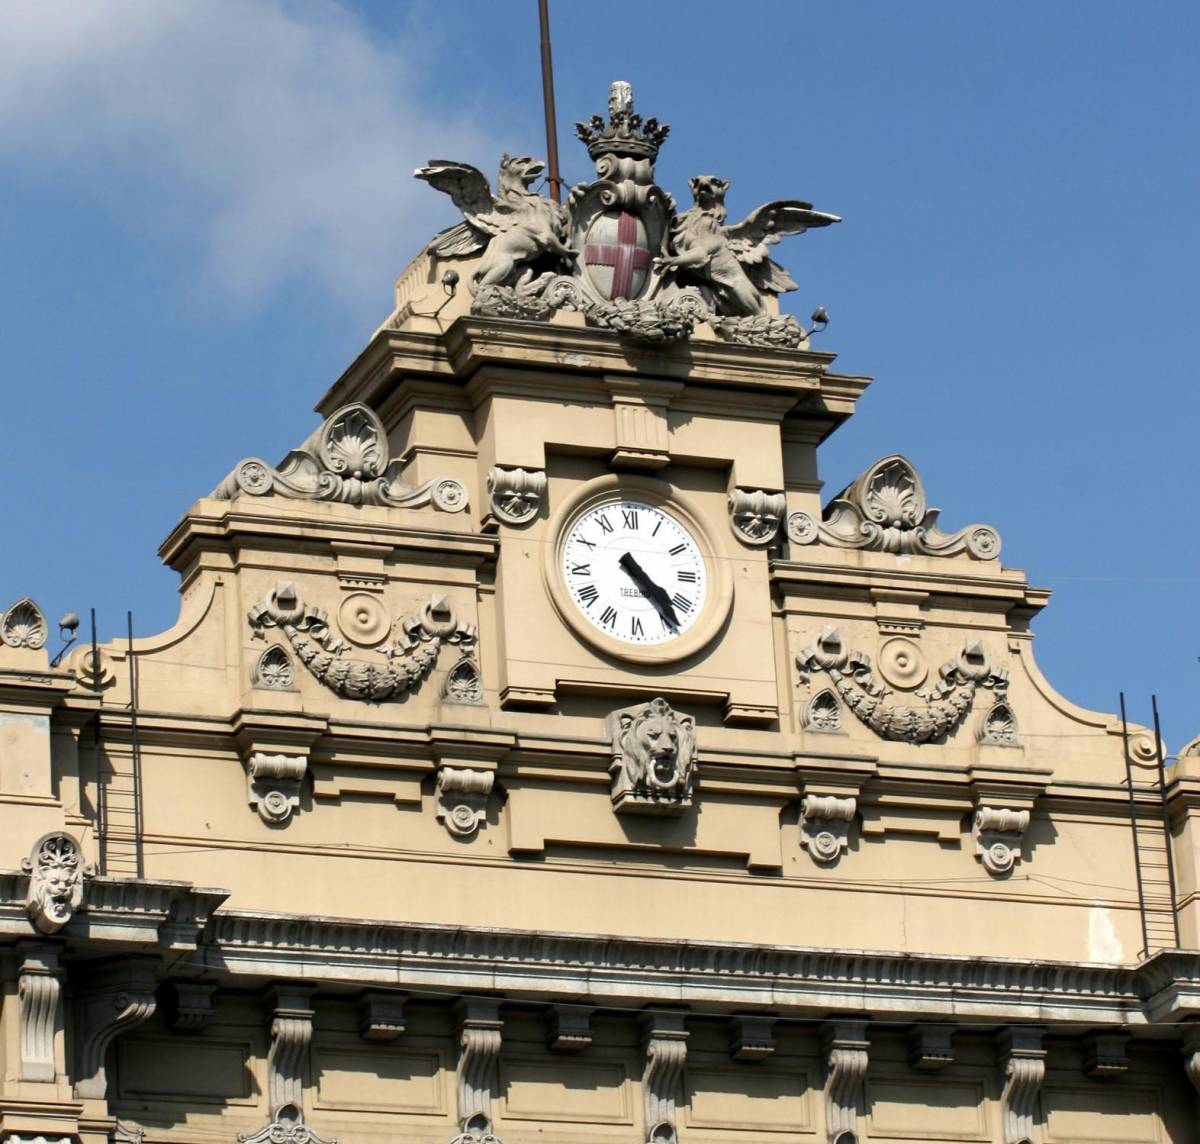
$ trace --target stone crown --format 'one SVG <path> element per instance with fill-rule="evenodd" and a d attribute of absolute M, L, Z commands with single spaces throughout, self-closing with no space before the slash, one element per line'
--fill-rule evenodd
<path fill-rule="evenodd" d="M 653 117 L 645 120 L 633 110 L 632 88 L 625 81 L 616 81 L 610 86 L 609 117 L 607 123 L 600 115 L 594 115 L 586 122 L 576 123 L 576 134 L 587 147 L 590 157 L 595 161 L 605 155 L 610 155 L 655 160 L 661 145 L 668 135 L 670 127 Z"/>

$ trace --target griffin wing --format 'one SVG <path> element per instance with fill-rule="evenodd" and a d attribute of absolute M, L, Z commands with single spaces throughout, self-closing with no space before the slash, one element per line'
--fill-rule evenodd
<path fill-rule="evenodd" d="M 464 163 L 435 159 L 414 171 L 414 177 L 424 180 L 436 189 L 448 194 L 467 219 L 437 234 L 429 245 L 430 252 L 442 257 L 471 254 L 485 247 L 492 236 L 504 227 L 492 217 L 502 205 L 493 195 L 487 177 L 475 167 Z"/>
<path fill-rule="evenodd" d="M 814 210 L 809 203 L 796 200 L 780 200 L 760 206 L 739 223 L 724 229 L 731 251 L 742 264 L 748 276 L 757 288 L 764 292 L 781 293 L 797 289 L 797 285 L 785 268 L 768 257 L 768 248 L 784 237 L 803 233 L 810 228 L 823 227 L 841 221 L 839 216 Z"/>

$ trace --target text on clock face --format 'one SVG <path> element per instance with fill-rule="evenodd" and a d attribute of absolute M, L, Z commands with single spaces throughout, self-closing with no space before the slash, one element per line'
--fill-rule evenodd
<path fill-rule="evenodd" d="M 707 589 L 706 570 L 701 550 L 689 531 L 667 511 L 638 501 L 624 500 L 597 505 L 575 520 L 562 547 L 562 572 L 571 598 L 586 620 L 599 630 L 625 642 L 650 644 L 663 643 L 679 636 L 693 624 L 703 608 Z"/>

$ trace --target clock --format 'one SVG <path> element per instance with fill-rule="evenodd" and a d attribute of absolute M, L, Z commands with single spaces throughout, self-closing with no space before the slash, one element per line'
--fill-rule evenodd
<path fill-rule="evenodd" d="M 733 594 L 729 563 L 705 523 L 705 516 L 677 495 L 667 482 L 632 474 L 609 474 L 577 487 L 554 512 L 550 525 L 552 542 L 544 547 L 543 576 L 552 603 L 562 619 L 585 643 L 612 657 L 647 664 L 669 663 L 693 654 L 712 640 L 728 617 Z M 724 511 L 724 490 L 713 497 L 698 496 L 697 500 L 711 499 L 710 513 Z"/>
<path fill-rule="evenodd" d="M 687 527 L 664 508 L 639 499 L 625 498 L 601 501 L 573 519 L 561 545 L 561 573 L 571 602 L 585 622 L 606 636 L 631 645 L 664 645 L 689 631 L 703 611 L 709 580 L 702 548 Z"/>

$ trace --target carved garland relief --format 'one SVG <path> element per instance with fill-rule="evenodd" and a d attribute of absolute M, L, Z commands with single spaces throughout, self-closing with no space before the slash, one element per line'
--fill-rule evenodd
<path fill-rule="evenodd" d="M 339 627 L 346 639 L 334 636 L 324 610 L 305 604 L 293 582 L 279 581 L 265 599 L 248 611 L 248 620 L 255 637 L 265 638 L 266 630 L 277 628 L 287 637 L 297 658 L 314 677 L 334 693 L 352 699 L 377 702 L 402 696 L 417 687 L 434 669 L 443 643 L 468 649 L 476 640 L 473 626 L 460 622 L 447 597 L 436 595 L 410 615 L 393 624 L 385 606 L 376 598 L 360 592 L 345 598 L 338 609 Z M 346 655 L 347 639 L 364 647 L 374 646 L 381 660 L 366 660 Z M 280 663 L 273 686 L 282 686 L 289 673 Z"/>

